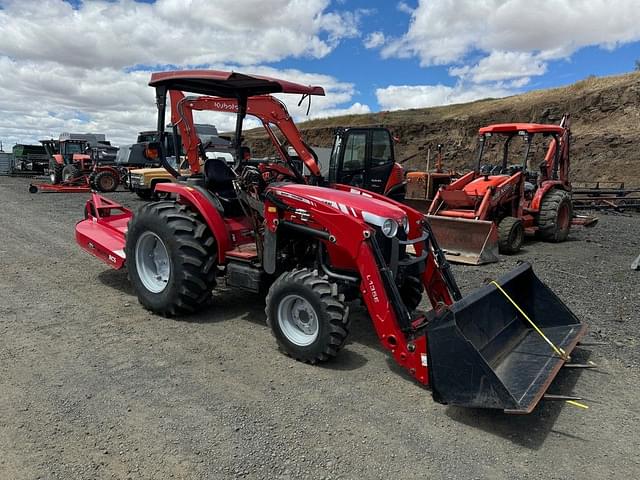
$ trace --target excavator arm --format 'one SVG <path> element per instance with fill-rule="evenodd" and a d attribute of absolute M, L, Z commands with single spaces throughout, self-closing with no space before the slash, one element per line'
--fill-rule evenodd
<path fill-rule="evenodd" d="M 317 177 L 321 176 L 320 170 L 314 156 L 305 144 L 299 131 L 283 103 L 270 95 L 251 96 L 247 100 L 247 109 L 246 114 L 259 118 L 282 159 L 287 160 L 289 156 L 269 125 L 276 125 L 284 136 L 287 142 L 297 153 L 313 176 Z M 208 96 L 187 97 L 179 90 L 169 90 L 173 124 L 177 126 L 181 136 L 191 170 L 194 174 L 200 172 L 199 151 L 200 141 L 194 126 L 193 111 L 210 111 L 234 113 L 238 114 L 238 103 L 237 99 Z"/>

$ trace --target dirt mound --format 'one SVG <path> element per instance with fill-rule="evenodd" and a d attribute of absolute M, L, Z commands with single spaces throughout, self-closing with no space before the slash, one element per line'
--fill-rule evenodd
<path fill-rule="evenodd" d="M 572 120 L 572 181 L 609 181 L 624 182 L 629 186 L 640 186 L 640 151 L 638 144 L 640 137 L 640 72 L 618 76 L 597 78 L 591 77 L 566 87 L 536 91 L 507 98 L 482 100 L 471 103 L 424 109 L 416 109 L 339 117 L 305 122 L 298 125 L 309 145 L 331 147 L 333 130 L 336 126 L 381 125 L 389 127 L 400 140 L 397 146 L 397 158 L 402 159 L 416 153 L 422 153 L 406 163 L 408 167 L 425 169 L 426 151 L 440 143 L 444 145 L 446 168 L 468 169 L 473 163 L 477 129 L 490 123 L 524 122 L 557 123 L 564 112 L 570 112 Z M 255 152 L 266 152 L 267 140 L 255 137 L 252 146 Z"/>

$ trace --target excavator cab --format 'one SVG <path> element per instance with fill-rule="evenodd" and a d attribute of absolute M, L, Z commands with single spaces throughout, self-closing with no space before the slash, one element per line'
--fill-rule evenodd
<path fill-rule="evenodd" d="M 394 140 L 388 129 L 381 127 L 362 127 L 342 128 L 336 130 L 330 159 L 329 176 L 328 180 L 331 185 L 336 183 L 355 186 L 388 196 L 399 201 L 404 199 L 406 188 L 403 169 L 395 160 L 394 147 Z"/>

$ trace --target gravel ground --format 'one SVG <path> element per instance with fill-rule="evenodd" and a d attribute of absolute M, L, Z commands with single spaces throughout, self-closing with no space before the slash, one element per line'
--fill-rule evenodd
<path fill-rule="evenodd" d="M 556 402 L 545 402 L 529 416 L 508 416 L 497 412 L 459 409 L 434 403 L 429 393 L 400 372 L 379 345 L 369 320 L 362 308 L 353 306 L 354 327 L 348 343 L 335 361 L 319 368 L 298 363 L 279 353 L 265 322 L 262 297 L 221 288 L 211 311 L 180 321 L 163 319 L 143 310 L 133 295 L 124 272 L 113 271 L 81 251 L 74 242 L 73 224 L 81 217 L 86 194 L 28 194 L 26 179 L 0 177 L 0 479 L 151 478 L 434 478 L 581 478 L 640 478 L 638 421 L 640 414 L 638 326 L 640 272 L 631 272 L 630 263 L 640 252 L 640 216 L 603 215 L 596 229 L 575 232 L 565 244 L 526 243 L 523 253 L 497 264 L 479 267 L 454 267 L 457 278 L 465 293 L 512 268 L 517 260 L 531 260 L 538 274 L 591 329 L 590 339 L 603 344 L 582 348 L 577 356 L 597 362 L 599 370 L 561 372 L 550 391 L 581 394 L 591 409 L 583 410 Z M 141 203 L 128 193 L 115 193 L 111 197 L 136 209 Z"/>

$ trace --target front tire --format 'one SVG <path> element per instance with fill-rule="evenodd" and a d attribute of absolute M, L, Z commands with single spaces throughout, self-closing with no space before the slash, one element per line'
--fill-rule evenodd
<path fill-rule="evenodd" d="M 505 254 L 514 254 L 521 250 L 524 239 L 524 229 L 522 221 L 514 217 L 505 217 L 498 225 L 498 236 L 499 240 L 498 244 L 500 253 Z"/>
<path fill-rule="evenodd" d="M 135 192 L 138 197 L 143 200 L 151 200 L 153 196 L 153 192 L 152 190 L 144 189 L 136 189 Z"/>
<path fill-rule="evenodd" d="M 570 193 L 563 190 L 555 189 L 551 189 L 543 198 L 540 205 L 540 210 L 538 219 L 539 235 L 544 240 L 557 243 L 565 241 L 569 235 L 573 213 L 571 197 Z"/>
<path fill-rule="evenodd" d="M 266 308 L 267 322 L 281 349 L 287 354 L 297 360 L 313 364 L 326 361 L 336 356 L 344 344 L 348 333 L 348 308 L 344 303 L 344 295 L 338 293 L 337 285 L 329 282 L 327 278 L 319 275 L 317 271 L 304 268 L 283 273 L 272 285 L 266 299 Z"/>
<path fill-rule="evenodd" d="M 64 166 L 62 170 L 62 181 L 67 182 L 71 181 L 79 177 L 81 173 L 78 167 L 72 164 Z"/>
<path fill-rule="evenodd" d="M 52 184 L 59 184 L 62 180 L 62 176 L 63 166 L 57 163 L 52 161 L 49 166 L 50 180 Z"/>
<path fill-rule="evenodd" d="M 424 291 L 424 286 L 420 277 L 412 275 L 407 275 L 399 290 L 402 299 L 409 312 L 413 312 L 419 305 L 422 299 Z"/>
<path fill-rule="evenodd" d="M 216 242 L 207 225 L 193 212 L 187 207 L 173 202 L 158 202 L 144 205 L 129 223 L 126 241 L 126 254 L 129 277 L 140 302 L 147 309 L 164 316 L 177 316 L 195 312 L 208 303 L 215 285 L 217 255 Z"/>

